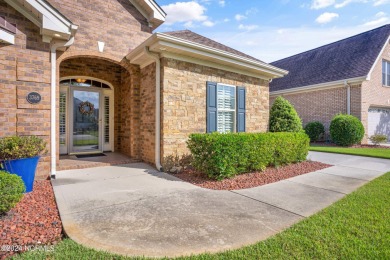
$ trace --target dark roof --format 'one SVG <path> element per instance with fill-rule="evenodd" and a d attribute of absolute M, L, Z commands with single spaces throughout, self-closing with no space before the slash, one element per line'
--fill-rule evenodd
<path fill-rule="evenodd" d="M 390 24 L 320 47 L 277 61 L 271 63 L 271 65 L 290 71 L 288 75 L 282 78 L 274 79 L 270 85 L 270 91 L 277 91 L 323 83 L 359 77 L 367 76 L 375 61 L 379 55 L 389 36 L 390 32 Z"/>
<path fill-rule="evenodd" d="M 227 46 L 217 42 L 211 39 L 198 34 L 193 32 L 189 30 L 181 30 L 179 31 L 165 32 L 164 34 L 179 38 L 185 40 L 204 45 L 208 47 L 214 48 L 220 50 L 233 54 L 259 62 L 266 63 L 262 61 L 246 54 L 242 52 L 236 50 Z"/>

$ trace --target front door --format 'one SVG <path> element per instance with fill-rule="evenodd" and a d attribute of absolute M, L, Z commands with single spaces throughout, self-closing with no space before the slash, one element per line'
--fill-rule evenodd
<path fill-rule="evenodd" d="M 100 91 L 73 89 L 71 91 L 71 97 L 72 103 L 70 129 L 71 130 L 70 147 L 71 153 L 87 153 L 102 152 L 101 135 L 101 128 L 102 110 L 100 109 L 101 97 Z"/>

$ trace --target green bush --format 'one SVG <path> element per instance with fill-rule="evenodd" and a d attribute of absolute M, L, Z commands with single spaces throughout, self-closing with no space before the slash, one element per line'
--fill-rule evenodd
<path fill-rule="evenodd" d="M 376 145 L 379 145 L 381 143 L 386 143 L 388 141 L 388 137 L 385 135 L 375 134 L 377 135 L 371 135 L 373 136 L 369 137 L 370 141 Z"/>
<path fill-rule="evenodd" d="M 22 180 L 19 176 L 4 171 L 0 171 L 0 214 L 6 213 L 10 210 L 20 201 L 23 196 L 24 191 L 25 193 L 25 188 L 24 184 Z"/>
<path fill-rule="evenodd" d="M 270 112 L 270 132 L 298 132 L 302 131 L 302 123 L 295 109 L 291 103 L 282 97 L 278 96 L 275 100 Z"/>
<path fill-rule="evenodd" d="M 304 129 L 306 133 L 309 137 L 312 143 L 313 142 L 317 141 L 321 138 L 320 137 L 324 135 L 325 131 L 324 125 L 320 122 L 316 121 L 312 122 L 310 122 L 306 125 Z"/>
<path fill-rule="evenodd" d="M 338 145 L 345 146 L 350 146 L 354 144 L 357 144 L 361 142 L 364 136 L 365 131 L 363 125 L 359 119 L 351 115 L 339 114 L 334 117 L 331 122 L 330 127 L 330 132 L 331 138 L 334 143 Z"/>
<path fill-rule="evenodd" d="M 0 138 L 0 160 L 10 160 L 35 157 L 41 154 L 45 150 L 46 146 L 46 142 L 40 138 L 35 136 L 14 136 L 10 137 Z"/>
<path fill-rule="evenodd" d="M 230 133 L 222 134 L 218 133 L 206 134 L 191 134 L 187 143 L 189 149 L 193 157 L 192 166 L 196 169 L 206 174 L 211 178 L 219 180 L 232 177 L 239 174 L 256 171 L 262 171 L 267 167 L 272 165 L 277 166 L 306 160 L 308 154 L 309 144 L 309 138 L 304 132 L 298 133 Z"/>

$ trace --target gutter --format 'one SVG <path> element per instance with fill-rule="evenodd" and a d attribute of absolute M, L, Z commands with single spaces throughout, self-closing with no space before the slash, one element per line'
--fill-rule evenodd
<path fill-rule="evenodd" d="M 284 90 L 272 91 L 269 96 L 275 96 L 283 94 L 292 94 L 302 92 L 313 91 L 321 89 L 328 89 L 340 87 L 345 86 L 345 83 L 350 84 L 357 84 L 361 83 L 366 80 L 366 76 L 361 77 L 353 78 L 348 79 L 329 82 L 312 85 L 305 86 L 301 87 L 297 87 L 289 89 Z"/>
<path fill-rule="evenodd" d="M 344 83 L 344 85 L 347 89 L 347 95 L 346 100 L 347 98 L 346 102 L 347 100 L 346 104 L 347 102 L 347 114 L 350 115 L 351 115 L 351 87 L 347 82 L 346 80 Z"/>
<path fill-rule="evenodd" d="M 58 48 L 63 47 L 67 47 L 71 46 L 74 42 L 74 36 L 72 36 L 68 42 L 60 41 L 52 41 L 51 50 L 51 108 L 51 130 L 50 128 L 51 134 L 50 147 L 51 153 L 51 179 L 55 179 L 56 174 L 57 158 L 57 143 L 56 137 L 57 137 L 56 133 L 57 128 L 56 119 L 57 110 L 56 109 L 56 99 L 57 77 L 57 61 L 56 52 Z"/>
<path fill-rule="evenodd" d="M 160 147 L 161 141 L 161 110 L 160 106 L 161 100 L 161 89 L 160 91 L 161 83 L 161 68 L 160 55 L 149 50 L 149 46 L 145 46 L 144 51 L 147 55 L 154 59 L 156 63 L 156 104 L 155 111 L 156 109 L 155 126 L 155 165 L 158 171 L 163 171 L 163 169 L 161 163 L 161 154 L 160 156 L 161 151 Z"/>

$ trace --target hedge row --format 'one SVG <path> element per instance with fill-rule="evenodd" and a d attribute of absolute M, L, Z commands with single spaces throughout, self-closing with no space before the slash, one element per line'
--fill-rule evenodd
<path fill-rule="evenodd" d="M 205 173 L 211 178 L 219 180 L 232 177 L 239 174 L 256 171 L 261 171 L 270 166 L 277 166 L 306 160 L 308 153 L 310 139 L 304 132 L 297 133 L 234 133 L 222 134 L 218 133 L 208 134 L 191 134 L 187 143 L 188 147 L 193 157 L 193 166 L 198 170 Z"/>

